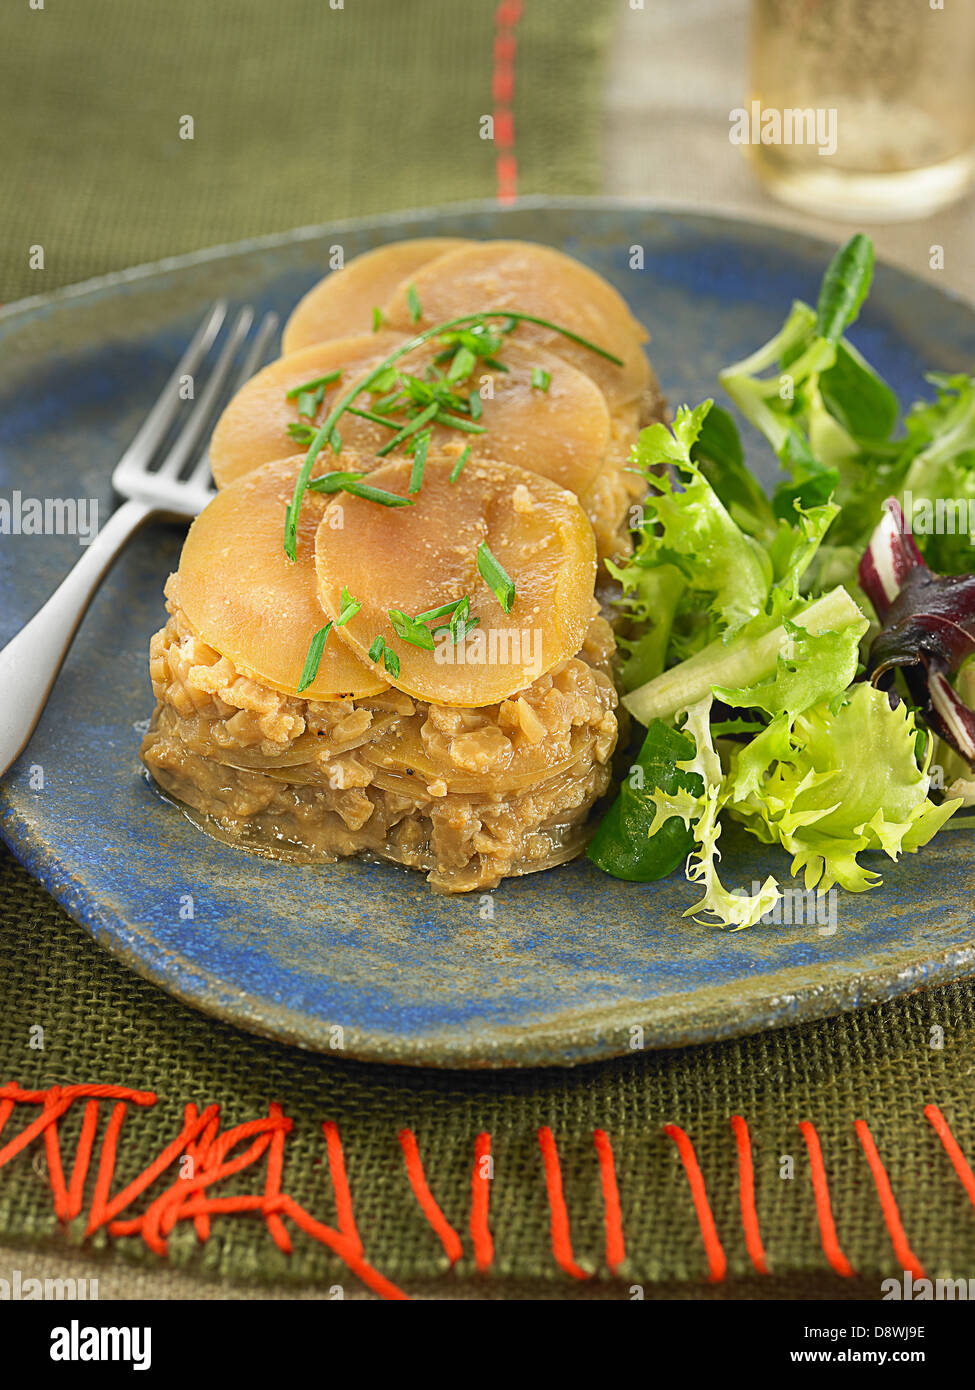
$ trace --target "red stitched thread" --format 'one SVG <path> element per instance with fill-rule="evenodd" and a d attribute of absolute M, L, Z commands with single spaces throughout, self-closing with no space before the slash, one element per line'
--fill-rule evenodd
<path fill-rule="evenodd" d="M 399 1133 L 398 1137 L 403 1153 L 409 1182 L 420 1207 L 440 1241 L 452 1267 L 462 1257 L 463 1250 L 459 1235 L 448 1221 L 432 1193 L 427 1182 L 415 1135 L 410 1129 L 404 1128 Z"/>
<path fill-rule="evenodd" d="M 816 1208 L 823 1252 L 833 1271 L 844 1277 L 854 1277 L 856 1272 L 839 1246 L 830 1200 L 827 1177 L 818 1134 L 811 1121 L 801 1121 L 798 1127 L 803 1136 L 809 1156 L 811 1180 Z"/>
<path fill-rule="evenodd" d="M 925 1107 L 924 1114 L 940 1139 L 970 1201 L 975 1207 L 975 1176 L 942 1113 L 938 1107 L 932 1104 Z"/>
<path fill-rule="evenodd" d="M 390 1300 L 408 1300 L 409 1296 L 367 1263 L 350 1244 L 349 1240 L 313 1218 L 289 1196 L 283 1194 L 280 1200 L 282 1211 L 293 1219 L 300 1229 L 339 1255 L 353 1272 L 373 1291 Z"/>
<path fill-rule="evenodd" d="M 587 1279 L 589 1275 L 575 1261 L 572 1248 L 569 1218 L 564 1196 L 561 1169 L 557 1148 L 551 1129 L 547 1125 L 538 1130 L 538 1140 L 543 1160 L 545 1181 L 550 1211 L 550 1231 L 553 1256 L 563 1270 L 576 1279 Z"/>
<path fill-rule="evenodd" d="M 341 1142 L 337 1127 L 334 1122 L 328 1121 L 323 1123 L 322 1128 L 326 1138 L 328 1164 L 334 1191 L 338 1228 L 355 1249 L 357 1256 L 363 1256 L 363 1246 L 356 1226 Z"/>
<path fill-rule="evenodd" d="M 89 1214 L 89 1221 L 86 1234 L 90 1235 L 101 1225 L 111 1222 L 133 1199 L 141 1194 L 179 1156 L 185 1151 L 186 1145 L 210 1124 L 214 1116 L 219 1113 L 217 1105 L 209 1105 L 191 1124 L 185 1124 L 181 1132 L 149 1166 L 109 1202 L 108 1197 L 115 1166 L 118 1135 L 126 1110 L 123 1104 L 116 1106 L 110 1119 L 103 1142 L 96 1187 Z M 132 1233 L 140 1230 L 143 1217 L 124 1223 L 113 1222 L 113 1233 Z"/>
<path fill-rule="evenodd" d="M 293 1248 L 291 1239 L 276 1208 L 280 1197 L 283 1174 L 284 1146 L 287 1130 L 279 1125 L 273 1132 L 269 1149 L 265 1189 L 262 1206 L 269 1232 L 278 1247 L 286 1254 L 290 1254 Z M 273 1119 L 283 1118 L 283 1109 L 275 1102 L 270 1105 L 269 1113 Z"/>
<path fill-rule="evenodd" d="M 69 1203 L 69 1196 L 63 1173 L 57 1127 L 53 1121 L 45 1127 L 43 1133 L 49 1180 L 57 1220 L 62 1223 L 66 1222 Z M 58 1089 L 54 1087 L 44 1107 L 45 1113 L 55 1108 L 58 1097 Z"/>
<path fill-rule="evenodd" d="M 490 1167 L 483 1162 L 491 1158 L 491 1135 L 483 1131 L 475 1139 L 472 1179 L 472 1195 L 470 1219 L 470 1230 L 476 1265 L 478 1271 L 485 1271 L 491 1266 L 494 1256 L 494 1245 L 489 1226 L 490 1178 L 487 1172 L 482 1172 L 482 1167 Z"/>
<path fill-rule="evenodd" d="M 97 1127 L 100 1107 L 97 1099 L 91 1098 L 86 1101 L 85 1109 L 69 1186 L 68 1199 L 68 1219 L 72 1220 L 80 1215 L 83 1204 L 84 1187 L 89 1169 Z"/>
<path fill-rule="evenodd" d="M 7 1098 L 0 1101 L 0 1134 L 2 1134 L 4 1128 L 15 1106 L 15 1100 Z"/>
<path fill-rule="evenodd" d="M 925 1277 L 923 1266 L 911 1248 L 903 1226 L 890 1182 L 869 1128 L 864 1120 L 856 1120 L 855 1129 L 866 1156 L 876 1186 L 884 1220 L 889 1232 L 895 1255 L 902 1269 L 911 1273 L 913 1278 L 921 1279 Z"/>
<path fill-rule="evenodd" d="M 754 1268 L 761 1274 L 768 1274 L 765 1252 L 761 1237 L 754 1191 L 754 1171 L 750 1135 L 747 1123 L 742 1116 L 734 1114 L 730 1121 L 735 1137 L 738 1156 L 740 1206 L 746 1246 Z"/>
<path fill-rule="evenodd" d="M 494 19 L 496 33 L 493 48 L 493 68 L 491 86 L 493 104 L 494 139 L 497 153 L 495 161 L 497 201 L 502 204 L 511 204 L 517 196 L 518 168 L 515 152 L 515 130 L 512 106 L 515 89 L 515 63 L 517 51 L 517 27 L 522 11 L 521 0 L 501 0 L 496 9 Z"/>
<path fill-rule="evenodd" d="M 606 1236 L 605 1249 L 606 1265 L 615 1276 L 625 1257 L 625 1243 L 620 1202 L 613 1149 L 608 1136 L 603 1130 L 597 1129 L 592 1133 L 600 1169 L 600 1175 L 604 1209 L 604 1220 Z"/>
<path fill-rule="evenodd" d="M 719 1282 L 725 1278 L 727 1264 L 725 1253 L 721 1244 L 708 1200 L 704 1181 L 692 1142 L 684 1131 L 678 1125 L 663 1125 L 663 1130 L 675 1143 L 686 1173 L 708 1261 L 710 1282 Z"/>

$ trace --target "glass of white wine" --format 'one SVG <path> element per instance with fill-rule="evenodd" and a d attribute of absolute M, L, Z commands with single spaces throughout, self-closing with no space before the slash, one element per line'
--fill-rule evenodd
<path fill-rule="evenodd" d="M 892 220 L 921 217 L 961 197 L 975 183 L 975 0 L 752 0 L 747 148 L 761 177 L 781 200 L 821 215 L 854 219 Z"/>

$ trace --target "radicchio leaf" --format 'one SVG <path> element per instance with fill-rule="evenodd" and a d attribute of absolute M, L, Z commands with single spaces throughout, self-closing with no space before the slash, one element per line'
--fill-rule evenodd
<path fill-rule="evenodd" d="M 888 689 L 898 668 L 902 669 L 914 703 L 923 711 L 927 725 L 975 768 L 975 713 L 962 701 L 948 679 L 975 650 L 975 575 L 941 576 L 932 572 L 924 562 L 895 498 L 885 502 L 885 515 L 876 528 L 858 569 L 860 582 L 884 627 L 871 644 L 868 667 L 872 684 Z"/>

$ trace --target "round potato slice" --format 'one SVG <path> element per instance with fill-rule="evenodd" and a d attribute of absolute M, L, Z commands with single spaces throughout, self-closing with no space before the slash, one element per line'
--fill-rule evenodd
<path fill-rule="evenodd" d="M 577 366 L 599 385 L 611 406 L 638 398 L 651 382 L 650 368 L 641 345 L 648 337 L 615 289 L 599 275 L 565 254 L 535 243 L 512 241 L 469 243 L 422 266 L 399 284 L 381 308 L 387 325 L 405 331 L 415 327 L 424 328 L 462 315 L 495 309 L 517 311 L 539 316 L 566 328 L 624 360 L 622 368 L 554 331 L 523 322 L 514 330 L 519 341 L 535 342 Z M 412 316 L 418 300 L 421 316 L 417 323 Z"/>
<path fill-rule="evenodd" d="M 357 614 L 336 632 L 365 660 L 376 637 L 381 636 L 400 662 L 387 679 L 414 697 L 444 705 L 475 706 L 495 704 L 531 684 L 549 669 L 578 651 L 590 620 L 596 567 L 595 541 L 589 523 L 574 494 L 531 471 L 489 460 L 469 461 L 455 482 L 449 482 L 453 458 L 440 452 L 427 458 L 422 486 L 410 508 L 388 508 L 348 495 L 336 495 L 326 509 L 315 540 L 321 602 L 330 616 L 339 614 L 343 586 L 363 605 Z M 434 651 L 415 645 L 395 632 L 388 610 L 397 609 L 413 618 L 465 597 L 469 596 L 471 618 L 480 622 L 455 644 L 447 632 L 434 635 Z M 478 568 L 478 552 L 482 542 L 515 586 L 508 613 Z M 370 474 L 370 483 L 406 496 L 412 462 L 397 458 Z"/>
<path fill-rule="evenodd" d="M 605 399 L 593 380 L 564 360 L 539 348 L 506 340 L 500 358 L 507 371 L 477 368 L 462 391 L 477 390 L 484 434 L 471 434 L 443 424 L 431 427 L 434 446 L 453 445 L 458 453 L 469 443 L 473 458 L 484 456 L 530 468 L 579 494 L 587 488 L 599 472 L 610 441 L 611 421 Z M 296 401 L 286 393 L 342 367 L 342 379 L 327 391 L 312 423 L 321 424 L 340 396 L 407 339 L 401 335 L 387 332 L 322 343 L 274 361 L 253 377 L 231 401 L 218 422 L 210 446 L 211 467 L 218 487 L 297 448 L 287 426 L 298 420 Z M 390 428 L 347 412 L 338 423 L 344 452 L 346 445 L 368 459 L 390 439 Z M 398 364 L 404 372 L 420 378 L 444 346 L 434 341 L 407 355 Z M 319 473 L 338 466 L 331 451 L 324 451 L 315 470 Z M 369 410 L 374 402 L 367 391 L 355 402 L 358 409 Z"/>
<path fill-rule="evenodd" d="M 202 638 L 236 666 L 281 693 L 295 696 L 312 636 L 329 621 L 319 602 L 314 559 L 316 534 L 326 501 L 312 492 L 305 497 L 299 520 L 297 562 L 288 562 L 283 549 L 284 516 L 300 461 L 292 458 L 258 469 L 219 492 L 192 525 L 184 543 L 179 568 L 179 600 L 188 620 Z M 358 659 L 350 645 L 337 640 L 334 631 L 329 634 L 316 679 L 301 697 L 314 700 L 368 696 L 388 688 L 388 683 Z"/>
<path fill-rule="evenodd" d="M 356 257 L 341 270 L 333 271 L 311 289 L 296 306 L 286 324 L 283 333 L 283 353 L 287 354 L 329 339 L 367 331 L 371 326 L 373 309 L 382 305 L 402 279 L 433 259 L 468 244 L 464 239 L 444 237 L 407 240 L 381 247 Z"/>
<path fill-rule="evenodd" d="M 387 332 L 365 333 L 318 344 L 273 361 L 247 381 L 227 405 L 215 427 L 210 444 L 211 471 L 219 488 L 257 467 L 295 452 L 299 447 L 286 429 L 290 423 L 321 423 L 332 406 L 356 379 L 361 378 L 406 340 L 402 333 Z M 297 399 L 288 399 L 288 391 L 341 369 L 342 377 L 327 389 L 314 421 L 299 416 Z M 367 424 L 350 415 L 343 418 L 340 432 L 344 442 L 353 443 L 353 435 L 366 433 L 355 426 Z M 320 470 L 333 455 L 329 450 Z"/>

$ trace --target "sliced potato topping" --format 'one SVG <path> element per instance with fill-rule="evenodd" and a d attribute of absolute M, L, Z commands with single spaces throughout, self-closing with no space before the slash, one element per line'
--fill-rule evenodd
<path fill-rule="evenodd" d="M 223 489 L 192 524 L 183 548 L 179 569 L 179 592 L 182 609 L 198 635 L 231 662 L 279 692 L 295 696 L 311 639 L 329 621 L 318 600 L 314 559 L 316 534 L 327 500 L 311 492 L 306 496 L 299 517 L 297 562 L 288 562 L 283 549 L 285 505 L 290 501 L 300 458 L 289 458 L 256 470 Z M 351 647 L 335 638 L 334 630 L 328 637 L 316 679 L 302 697 L 315 700 L 373 695 L 389 684 L 359 659 Z"/>
<path fill-rule="evenodd" d="M 479 366 L 459 391 L 465 396 L 476 390 L 484 434 L 469 433 L 449 425 L 431 425 L 433 445 L 455 445 L 457 453 L 470 444 L 472 458 L 486 456 L 527 467 L 580 494 L 599 473 L 611 438 L 611 422 L 605 398 L 592 380 L 563 359 L 534 346 L 507 341 L 499 357 L 507 371 Z M 300 422 L 320 425 L 337 400 L 407 338 L 399 333 L 384 332 L 333 340 L 278 359 L 256 374 L 229 403 L 214 431 L 210 453 L 214 479 L 220 487 L 252 469 L 291 453 L 298 447 L 288 433 L 288 425 L 299 421 L 296 400 L 286 393 L 342 368 L 342 379 L 328 387 L 315 417 Z M 344 445 L 365 456 L 373 455 L 396 431 L 347 411 L 337 425 Z M 435 340 L 410 354 L 397 364 L 403 371 L 420 378 L 444 346 Z M 355 401 L 355 408 L 370 412 L 375 398 L 366 390 Z M 320 456 L 316 473 L 338 466 L 328 450 Z M 532 382 L 543 379 L 546 389 Z"/>
<path fill-rule="evenodd" d="M 366 374 L 407 339 L 399 332 L 365 333 L 316 345 L 275 360 L 252 377 L 231 400 L 218 421 L 210 443 L 211 470 L 219 488 L 255 468 L 295 452 L 299 447 L 287 432 L 289 423 L 321 424 L 329 410 L 356 379 Z M 325 388 L 323 400 L 314 420 L 299 417 L 297 399 L 288 399 L 288 391 L 341 370 L 342 378 Z M 366 423 L 350 415 L 343 418 L 340 429 L 343 440 L 356 447 L 357 425 Z M 331 451 L 327 451 L 317 472 L 333 467 Z M 361 402 L 368 409 L 368 397 Z M 373 436 L 365 433 L 367 443 Z"/>
<path fill-rule="evenodd" d="M 363 606 L 336 634 L 365 660 L 376 638 L 381 636 L 400 663 L 387 678 L 412 696 L 445 705 L 478 706 L 500 703 L 579 650 L 591 616 L 597 559 L 592 529 L 574 494 L 533 472 L 493 460 L 469 461 L 455 482 L 449 482 L 454 457 L 431 450 L 413 507 L 394 509 L 339 493 L 325 509 L 315 540 L 321 603 L 330 616 L 338 617 L 344 586 Z M 394 609 L 414 618 L 468 595 L 471 617 L 480 621 L 455 644 L 446 631 L 434 635 L 434 651 L 415 645 L 395 632 L 388 610 Z M 410 459 L 391 459 L 370 475 L 370 484 L 407 496 L 412 466 Z M 515 587 L 508 613 L 477 565 L 482 542 Z M 430 627 L 450 621 L 440 617 Z"/>
<path fill-rule="evenodd" d="M 601 387 L 611 407 L 637 398 L 649 387 L 650 369 L 641 347 L 647 336 L 615 289 L 597 273 L 562 253 L 535 243 L 502 240 L 471 243 L 432 260 L 401 281 L 382 307 L 385 323 L 403 331 L 427 327 L 467 313 L 506 309 L 539 316 L 568 329 L 623 359 L 622 368 L 551 330 L 523 322 L 515 331 L 519 341 L 537 343 L 576 365 Z M 410 299 L 419 303 L 422 318 L 415 324 Z"/>
<path fill-rule="evenodd" d="M 382 305 L 402 279 L 429 261 L 468 244 L 461 238 L 423 238 L 394 243 L 360 255 L 339 270 L 334 270 L 309 291 L 295 307 L 283 331 L 283 353 L 289 354 L 308 346 L 352 333 L 365 332 L 371 328 L 373 309 Z"/>

